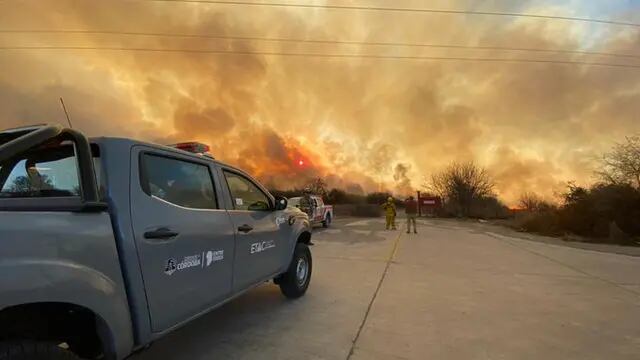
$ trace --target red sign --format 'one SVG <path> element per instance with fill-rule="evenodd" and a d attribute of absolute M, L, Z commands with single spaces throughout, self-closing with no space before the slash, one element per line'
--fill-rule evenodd
<path fill-rule="evenodd" d="M 440 206 L 441 202 L 440 198 L 438 197 L 421 197 L 420 199 L 420 203 L 422 206 L 435 207 Z"/>

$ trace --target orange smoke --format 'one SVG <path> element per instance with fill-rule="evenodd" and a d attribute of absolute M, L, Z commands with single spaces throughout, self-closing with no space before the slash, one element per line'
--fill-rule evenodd
<path fill-rule="evenodd" d="M 244 54 L 206 54 L 148 51 L 66 50 L 0 50 L 0 128 L 46 122 L 66 122 L 57 98 L 63 96 L 76 126 L 90 135 L 110 135 L 132 137 L 166 144 L 192 140 L 210 143 L 214 156 L 253 173 L 271 187 L 286 188 L 301 186 L 314 177 L 324 177 L 329 185 L 360 193 L 386 189 L 401 194 L 421 186 L 423 179 L 454 161 L 473 161 L 488 168 L 496 179 L 498 194 L 512 205 L 523 191 L 552 196 L 566 180 L 590 181 L 594 159 L 614 141 L 640 130 L 640 106 L 639 71 L 632 69 L 566 65 L 328 58 L 260 55 L 255 51 L 283 53 L 291 52 L 506 58 L 522 58 L 634 62 L 593 56 L 477 50 L 226 40 L 189 37 L 90 34 L 0 33 L 0 46 L 72 46 L 101 48 L 200 49 L 236 51 Z M 74 29 L 179 34 L 198 34 L 415 43 L 509 46 L 640 54 L 640 30 L 561 21 L 425 14 L 329 11 L 286 8 L 263 8 L 258 12 L 241 6 L 137 1 L 55 1 L 0 2 L 0 29 Z M 570 14 L 578 10 L 547 1 L 483 2 L 485 8 L 505 6 L 516 12 Z M 467 0 L 448 1 L 446 7 L 462 9 L 470 7 Z M 406 0 L 421 8 L 421 2 Z"/>

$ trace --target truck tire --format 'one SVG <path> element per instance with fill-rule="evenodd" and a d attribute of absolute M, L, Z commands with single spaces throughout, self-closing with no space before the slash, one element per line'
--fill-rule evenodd
<path fill-rule="evenodd" d="M 305 294 L 310 282 L 312 271 L 312 260 L 311 253 L 308 246 L 302 243 L 298 243 L 295 248 L 293 257 L 288 269 L 285 273 L 280 276 L 277 282 L 284 296 L 291 299 L 299 298 Z"/>
<path fill-rule="evenodd" d="M 78 360 L 81 359 L 71 352 L 58 346 L 57 344 L 49 342 L 43 342 L 24 340 L 20 341 L 4 342 L 0 343 L 0 360 Z"/>
<path fill-rule="evenodd" d="M 328 213 L 325 217 L 324 222 L 323 220 L 322 225 L 324 228 L 328 228 L 330 226 L 331 222 L 331 215 L 329 214 Z"/>

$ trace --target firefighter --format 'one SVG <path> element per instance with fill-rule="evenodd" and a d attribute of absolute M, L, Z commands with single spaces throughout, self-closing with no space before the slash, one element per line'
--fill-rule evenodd
<path fill-rule="evenodd" d="M 417 210 L 418 205 L 416 201 L 413 196 L 409 196 L 409 197 L 405 202 L 405 211 L 407 219 L 407 233 L 410 233 L 411 227 L 412 222 L 413 224 L 413 231 L 417 234 L 416 222 Z"/>
<path fill-rule="evenodd" d="M 391 227 L 392 230 L 396 230 L 395 218 L 396 216 L 396 209 L 393 197 L 388 197 L 387 202 L 382 205 L 383 210 L 385 211 L 386 221 L 386 228 L 388 231 Z"/>
<path fill-rule="evenodd" d="M 310 188 L 305 188 L 303 191 L 303 195 L 300 200 L 300 209 L 308 215 L 310 220 L 314 219 L 313 218 L 313 203 L 311 197 L 311 192 L 312 192 Z"/>

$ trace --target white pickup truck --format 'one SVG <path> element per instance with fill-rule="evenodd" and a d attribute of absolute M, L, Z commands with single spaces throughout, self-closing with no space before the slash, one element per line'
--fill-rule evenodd
<path fill-rule="evenodd" d="M 309 217 L 311 224 L 314 225 L 322 224 L 322 226 L 326 228 L 329 227 L 334 218 L 333 206 L 325 204 L 321 196 L 311 195 L 311 209 L 304 209 L 304 206 L 301 206 L 302 197 L 294 197 L 289 199 L 289 205 L 299 208 L 303 211 L 306 212 Z"/>

